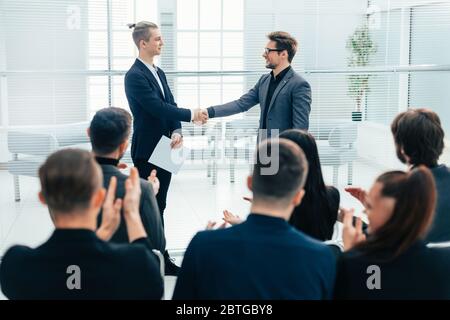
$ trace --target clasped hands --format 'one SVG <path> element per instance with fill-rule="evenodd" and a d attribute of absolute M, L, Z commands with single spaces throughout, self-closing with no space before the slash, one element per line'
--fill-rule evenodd
<path fill-rule="evenodd" d="M 193 109 L 194 115 L 192 122 L 197 125 L 201 125 L 205 124 L 208 120 L 209 118 L 208 113 L 209 112 L 205 109 L 198 108 L 194 110 Z"/>

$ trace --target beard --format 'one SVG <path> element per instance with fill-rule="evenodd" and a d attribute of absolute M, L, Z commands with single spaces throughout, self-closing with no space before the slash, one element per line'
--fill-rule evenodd
<path fill-rule="evenodd" d="M 272 69 L 272 70 L 276 68 L 278 66 L 274 64 L 269 62 L 270 63 L 267 63 L 265 67 L 268 69 Z"/>

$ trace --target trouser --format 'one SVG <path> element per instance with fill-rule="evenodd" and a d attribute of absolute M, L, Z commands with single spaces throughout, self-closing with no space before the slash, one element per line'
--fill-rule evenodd
<path fill-rule="evenodd" d="M 150 174 L 153 169 L 157 169 L 157 177 L 160 183 L 160 188 L 156 198 L 161 216 L 161 220 L 164 228 L 164 211 L 166 207 L 166 203 L 168 191 L 171 179 L 171 173 L 165 170 L 147 162 L 146 160 L 141 160 L 137 159 L 133 160 L 134 166 L 138 169 L 140 177 L 146 180 Z"/>

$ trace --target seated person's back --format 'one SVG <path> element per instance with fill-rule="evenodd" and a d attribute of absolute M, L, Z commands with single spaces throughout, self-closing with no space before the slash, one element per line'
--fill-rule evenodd
<path fill-rule="evenodd" d="M 123 109 L 114 107 L 109 107 L 98 110 L 91 121 L 88 131 L 92 147 L 96 160 L 100 166 L 103 174 L 103 184 L 106 189 L 108 187 L 111 177 L 117 177 L 116 198 L 123 198 L 125 191 L 125 182 L 128 177 L 120 171 L 118 167 L 120 159 L 123 157 L 128 147 L 132 119 L 130 113 Z M 152 184 L 148 181 L 141 179 L 141 189 L 140 208 L 141 220 L 148 235 L 151 247 L 165 253 L 165 240 L 163 227 Z M 110 241 L 117 243 L 127 243 L 129 240 L 125 223 L 121 222 L 118 229 L 114 234 Z M 98 225 L 100 225 L 102 213 L 101 211 L 98 217 Z"/>
<path fill-rule="evenodd" d="M 41 188 L 39 195 L 41 202 L 49 207 L 50 216 L 56 228 L 50 239 L 42 245 L 35 249 L 22 246 L 15 246 L 9 249 L 3 258 L 0 268 L 0 283 L 4 294 L 11 299 L 160 299 L 164 290 L 157 260 L 153 254 L 139 214 L 140 182 L 137 170 L 132 167 L 124 200 L 114 199 L 117 180 L 113 177 L 105 199 L 105 191 L 102 187 L 102 173 L 91 153 L 80 150 L 68 149 L 53 153 L 39 169 Z M 124 208 L 123 218 L 127 224 L 128 234 L 131 244 L 115 245 L 107 242 L 117 229 L 120 219 L 122 203 Z M 103 222 L 99 229 L 96 228 L 96 218 L 103 203 Z"/>
<path fill-rule="evenodd" d="M 184 277 L 183 272 L 194 272 L 195 276 L 191 280 L 197 283 L 186 282 L 174 294 L 174 299 L 319 299 L 325 299 L 331 297 L 335 271 L 335 261 L 329 248 L 321 243 L 301 233 L 288 224 L 285 220 L 257 214 L 250 214 L 245 222 L 224 230 L 206 231 L 197 234 L 186 252 L 180 277 Z M 191 287 L 195 287 L 195 291 L 190 291 Z M 197 259 L 204 263 L 196 263 Z"/>
<path fill-rule="evenodd" d="M 93 231 L 82 229 L 66 230 L 58 229 L 47 242 L 35 249 L 23 246 L 13 246 L 4 256 L 0 271 L 2 290 L 9 299 L 160 299 L 162 295 L 161 280 L 157 260 L 143 244 L 111 244 L 99 239 Z M 76 277 L 78 272 L 72 266 L 79 268 L 79 281 Z M 79 282 L 79 289 L 75 286 Z M 71 285 L 76 288 L 70 289 Z"/>
<path fill-rule="evenodd" d="M 294 229 L 288 222 L 293 210 L 302 200 L 307 171 L 307 162 L 302 151 L 295 143 L 282 138 L 278 140 L 267 140 L 259 146 L 257 162 L 254 166 L 253 173 L 247 180 L 248 188 L 254 192 L 251 213 L 245 222 L 227 229 L 201 232 L 195 236 L 186 250 L 181 271 L 178 278 L 174 293 L 173 299 L 324 299 L 331 298 L 335 275 L 335 258 L 328 247 Z M 269 149 L 280 157 L 275 156 L 269 160 L 278 159 L 279 168 L 273 171 L 260 162 L 259 155 Z"/>
<path fill-rule="evenodd" d="M 339 272 L 336 296 L 341 299 L 450 299 L 450 248 L 427 248 L 424 242 L 419 241 L 393 261 L 381 261 L 374 256 L 369 256 L 356 252 L 344 253 L 338 263 Z M 369 289 L 367 283 L 369 277 L 374 274 L 373 270 L 368 272 L 369 266 L 378 266 L 380 271 L 380 289 Z M 368 281 L 374 285 L 377 280 L 373 279 Z"/>

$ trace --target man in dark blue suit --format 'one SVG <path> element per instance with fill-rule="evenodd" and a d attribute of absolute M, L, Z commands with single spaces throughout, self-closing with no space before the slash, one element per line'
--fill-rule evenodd
<path fill-rule="evenodd" d="M 164 226 L 163 214 L 166 207 L 166 200 L 171 178 L 171 173 L 147 162 L 161 137 L 165 136 L 172 139 L 172 148 L 181 147 L 183 142 L 180 121 L 188 122 L 205 123 L 207 118 L 199 109 L 193 111 L 183 108 L 178 108 L 167 82 L 165 74 L 162 70 L 154 65 L 154 57 L 160 55 L 163 44 L 164 45 L 160 31 L 157 25 L 150 22 L 143 21 L 129 26 L 133 29 L 133 39 L 139 51 L 139 56 L 125 77 L 125 90 L 128 102 L 133 115 L 133 133 L 131 149 L 131 155 L 134 165 L 138 168 L 140 177 L 147 180 L 152 170 L 156 169 L 160 184 L 159 192 L 156 196 L 163 224 Z"/>
<path fill-rule="evenodd" d="M 303 187 L 306 179 L 308 165 L 304 153 L 296 144 L 285 139 L 265 141 L 259 146 L 257 160 L 253 170 L 253 175 L 248 177 L 247 184 L 253 192 L 253 200 L 250 214 L 245 222 L 226 229 L 199 232 L 192 240 L 186 251 L 174 292 L 173 299 L 326 299 L 331 299 L 335 276 L 336 262 L 331 250 L 325 245 L 296 230 L 287 223 L 294 208 L 299 205 L 304 194 Z"/>

